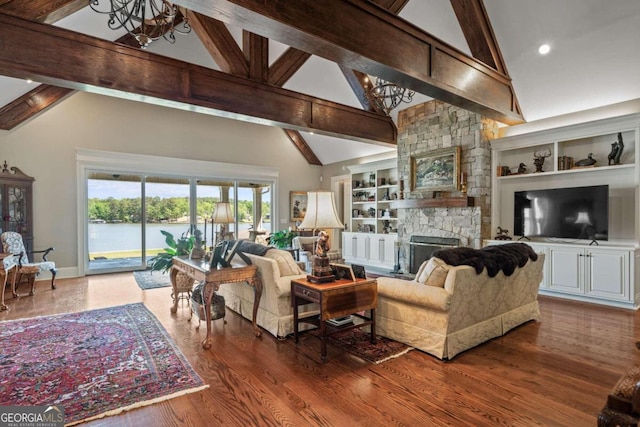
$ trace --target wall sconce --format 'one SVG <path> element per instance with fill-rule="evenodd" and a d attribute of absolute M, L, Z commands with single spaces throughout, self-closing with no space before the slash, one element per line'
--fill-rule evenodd
<path fill-rule="evenodd" d="M 467 173 L 465 172 L 461 172 L 460 177 L 460 189 L 463 194 L 466 194 L 467 192 Z"/>

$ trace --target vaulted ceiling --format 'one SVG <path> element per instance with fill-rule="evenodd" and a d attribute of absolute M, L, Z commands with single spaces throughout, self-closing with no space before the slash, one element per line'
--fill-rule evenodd
<path fill-rule="evenodd" d="M 87 0 L 0 0 L 0 75 L 0 107 L 0 129 L 11 130 L 78 89 L 281 127 L 309 164 L 324 164 L 393 149 L 397 138 L 395 122 L 366 101 L 367 76 L 378 76 L 415 90 L 414 103 L 436 98 L 512 125 L 527 119 L 538 119 L 640 97 L 640 54 L 638 50 L 640 1 L 620 0 L 608 7 L 598 0 L 516 2 L 505 0 L 443 0 L 302 0 L 292 1 L 223 0 L 175 0 L 183 8 L 194 31 L 171 45 L 161 39 L 142 51 L 130 36 L 106 29 L 106 17 L 90 10 Z M 543 41 L 553 46 L 550 54 L 542 58 L 535 50 Z M 44 83 L 34 88 L 18 78 Z"/>

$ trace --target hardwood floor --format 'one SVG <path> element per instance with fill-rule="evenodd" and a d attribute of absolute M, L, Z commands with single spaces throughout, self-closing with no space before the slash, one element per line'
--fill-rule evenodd
<path fill-rule="evenodd" d="M 170 312 L 170 288 L 141 291 L 130 273 L 57 280 L 58 290 L 51 290 L 46 281 L 37 282 L 37 295 L 8 301 L 9 311 L 0 313 L 0 320 L 85 310 L 143 301 L 159 319 L 195 369 L 210 386 L 207 390 L 92 422 L 88 426 L 327 426 L 593 426 L 610 390 L 621 375 L 640 360 L 640 353 L 633 344 L 640 338 L 640 318 L 637 312 L 544 297 L 540 297 L 541 322 L 531 322 L 445 362 L 416 350 L 402 357 L 377 365 L 364 362 L 329 346 L 329 362 L 319 364 L 319 340 L 305 335 L 297 348 L 291 339 L 280 341 L 265 332 L 262 338 L 254 338 L 250 322 L 227 309 L 227 325 L 220 320 L 214 321 L 214 342 L 211 350 L 203 350 L 200 344 L 205 334 L 205 325 L 196 331 L 197 319 L 188 322 L 189 308 L 184 304 L 174 316 Z"/>

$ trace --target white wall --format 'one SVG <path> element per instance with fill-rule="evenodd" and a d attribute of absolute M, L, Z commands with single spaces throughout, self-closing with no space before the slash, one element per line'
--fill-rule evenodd
<path fill-rule="evenodd" d="M 273 167 L 279 168 L 278 207 L 280 219 L 274 228 L 288 228 L 289 191 L 315 189 L 319 187 L 322 167 L 309 165 L 281 129 L 98 95 L 78 92 L 37 117 L 9 132 L 0 132 L 0 159 L 34 177 L 34 248 L 55 246 L 56 250 L 51 258 L 60 267 L 69 271 L 77 266 L 77 230 L 76 149 L 81 148 L 177 158 Z"/>

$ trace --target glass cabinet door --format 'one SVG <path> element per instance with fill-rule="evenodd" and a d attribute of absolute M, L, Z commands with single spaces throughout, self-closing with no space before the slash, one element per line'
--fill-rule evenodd
<path fill-rule="evenodd" d="M 27 218 L 27 189 L 19 186 L 7 186 L 7 210 L 6 215 L 7 221 L 6 225 L 7 229 L 6 231 L 14 231 L 23 234 L 29 234 Z"/>

